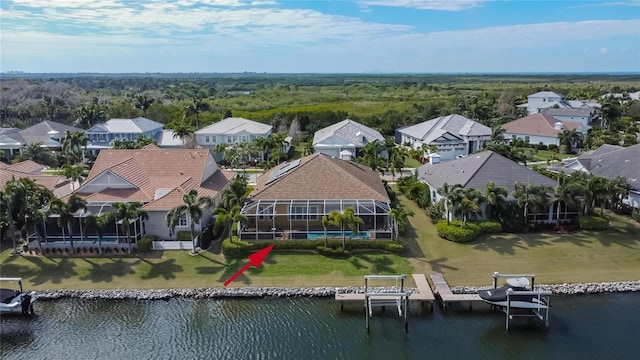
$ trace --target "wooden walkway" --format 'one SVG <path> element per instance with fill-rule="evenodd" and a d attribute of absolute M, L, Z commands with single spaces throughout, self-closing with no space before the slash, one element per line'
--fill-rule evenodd
<path fill-rule="evenodd" d="M 474 302 L 482 302 L 482 300 L 478 294 L 453 294 L 448 284 L 441 273 L 434 272 L 429 275 L 435 287 L 435 292 L 441 300 L 443 309 L 446 309 L 447 303 L 451 303 L 468 302 L 471 309 L 471 307 Z"/>
<path fill-rule="evenodd" d="M 412 293 L 409 298 L 410 301 L 419 301 L 421 304 L 428 303 L 431 308 L 435 297 L 424 274 L 412 274 L 415 283 L 418 291 L 417 293 Z M 335 296 L 335 300 L 340 301 L 360 301 L 364 302 L 366 296 L 362 293 L 353 294 L 355 293 L 348 294 L 336 293 Z M 389 300 L 389 297 L 377 296 L 371 296 L 371 300 Z"/>

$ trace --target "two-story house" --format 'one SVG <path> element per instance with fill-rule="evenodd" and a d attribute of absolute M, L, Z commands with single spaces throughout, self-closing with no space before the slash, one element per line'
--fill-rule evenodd
<path fill-rule="evenodd" d="M 199 147 L 211 149 L 215 148 L 220 144 L 224 144 L 230 147 L 242 142 L 251 142 L 258 138 L 266 138 L 273 133 L 273 129 L 271 125 L 266 124 L 238 117 L 229 117 L 212 124 L 195 132 L 196 139 L 196 143 Z M 221 162 L 224 153 L 214 153 L 215 161 Z"/>
<path fill-rule="evenodd" d="M 99 151 L 100 149 L 111 148 L 113 140 L 122 139 L 126 139 L 134 142 L 139 136 L 143 135 L 155 139 L 163 132 L 163 124 L 143 117 L 138 117 L 133 119 L 111 119 L 101 124 L 97 124 L 84 132 L 90 142 L 89 149 L 95 152 Z"/>

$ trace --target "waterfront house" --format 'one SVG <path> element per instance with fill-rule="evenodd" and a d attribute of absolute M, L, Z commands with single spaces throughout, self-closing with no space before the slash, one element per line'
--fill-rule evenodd
<path fill-rule="evenodd" d="M 569 173 L 576 171 L 581 171 L 610 179 L 621 177 L 625 178 L 629 187 L 629 191 L 626 197 L 623 201 L 630 206 L 640 210 L 640 144 L 626 147 L 605 144 L 595 150 L 583 153 L 576 158 L 565 160 L 560 166 L 556 166 L 549 168 L 554 171 Z"/>
<path fill-rule="evenodd" d="M 557 182 L 509 159 L 491 151 L 483 151 L 469 156 L 444 163 L 433 164 L 429 163 L 423 165 L 417 169 L 417 175 L 420 181 L 428 185 L 431 196 L 432 203 L 440 201 L 443 197 L 437 192 L 445 183 L 452 185 L 460 184 L 465 189 L 472 188 L 484 193 L 487 184 L 491 182 L 497 187 L 505 187 L 509 195 L 506 200 L 514 200 L 512 196 L 516 182 L 526 184 L 548 186 L 553 187 L 557 186 Z M 547 221 L 552 222 L 555 215 L 551 207 L 536 215 L 537 221 Z M 480 204 L 482 210 L 477 219 L 484 220 L 486 204 Z M 532 221 L 535 214 L 528 214 Z"/>
<path fill-rule="evenodd" d="M 420 149 L 424 145 L 436 147 L 436 151 L 439 156 L 440 161 L 445 161 L 468 155 L 482 149 L 485 145 L 491 141 L 492 130 L 488 127 L 484 125 L 460 115 L 453 114 L 446 116 L 440 117 L 433 119 L 414 125 L 401 128 L 396 130 L 396 142 L 403 145 L 408 144 L 415 149 Z"/>
<path fill-rule="evenodd" d="M 226 188 L 236 173 L 219 169 L 208 149 L 162 149 L 154 145 L 149 145 L 142 149 L 105 149 L 100 152 L 87 178 L 74 193 L 87 201 L 87 210 L 76 214 L 77 221 L 74 225 L 76 238 L 89 240 L 93 243 L 97 237 L 95 231 L 89 234 L 80 226 L 81 218 L 91 215 L 100 215 L 114 210 L 113 204 L 117 202 L 139 202 L 143 204 L 142 209 L 148 213 L 148 220 L 138 219 L 131 225 L 133 241 L 139 240 L 143 235 L 152 235 L 161 240 L 176 240 L 178 231 L 189 231 L 191 220 L 185 215 L 173 233 L 167 226 L 165 218 L 168 211 L 175 207 L 183 204 L 183 195 L 193 189 L 197 190 L 199 197 L 206 196 L 214 199 L 214 208 L 219 204 L 222 190 Z M 47 223 L 47 241 L 65 241 L 65 234 L 52 217 Z M 118 243 L 125 241 L 121 228 L 113 221 L 104 228 L 106 240 Z M 203 214 L 200 224 L 196 224 L 196 232 L 210 224 L 213 208 L 203 209 Z M 184 248 L 192 248 L 189 242 Z"/>
<path fill-rule="evenodd" d="M 369 168 L 351 161 L 335 158 L 322 153 L 317 153 L 274 167 L 258 178 L 258 183 L 244 204 L 241 212 L 249 219 L 237 229 L 242 240 L 261 239 L 315 239 L 324 237 L 324 229 L 320 219 L 334 210 L 341 212 L 348 207 L 352 207 L 356 213 L 365 223 L 359 227 L 357 234 L 349 234 L 359 238 L 391 239 L 393 224 L 390 214 L 390 200 L 379 174 Z M 340 230 L 332 226 L 329 230 L 329 237 L 340 237 Z"/>
<path fill-rule="evenodd" d="M 337 123 L 316 131 L 313 140 L 314 153 L 322 153 L 334 157 L 340 157 L 340 152 L 347 151 L 357 157 L 361 149 L 365 147 L 368 143 L 376 141 L 383 143 L 385 139 L 383 135 L 378 131 L 349 119 L 347 119 Z"/>
<path fill-rule="evenodd" d="M 502 128 L 505 130 L 504 137 L 507 141 L 518 139 L 522 139 L 530 144 L 551 145 L 559 146 L 560 142 L 558 135 L 566 130 L 575 130 L 583 134 L 587 131 L 579 122 L 567 121 L 561 121 L 540 113 L 535 113 L 515 120 L 502 125 Z"/>

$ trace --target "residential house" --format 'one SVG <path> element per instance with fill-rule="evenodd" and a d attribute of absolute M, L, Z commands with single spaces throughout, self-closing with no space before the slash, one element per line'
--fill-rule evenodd
<path fill-rule="evenodd" d="M 557 182 L 492 151 L 484 151 L 445 163 L 425 164 L 417 169 L 417 175 L 420 180 L 428 185 L 431 196 L 432 204 L 439 201 L 443 198 L 437 191 L 446 183 L 453 185 L 460 184 L 465 189 L 473 188 L 484 193 L 488 183 L 492 182 L 496 186 L 505 187 L 509 195 L 506 199 L 513 201 L 512 193 L 515 189 L 515 182 L 527 184 L 556 187 Z M 554 213 L 550 207 L 542 214 L 537 214 L 537 221 L 553 221 Z M 485 219 L 485 210 L 486 204 L 481 204 L 482 212 L 476 219 Z"/>
<path fill-rule="evenodd" d="M 314 152 L 326 154 L 333 157 L 339 157 L 341 152 L 346 151 L 350 152 L 353 156 L 357 156 L 360 150 L 370 143 L 376 141 L 384 143 L 384 136 L 378 131 L 349 119 L 347 119 L 337 123 L 316 131 L 314 135 L 313 142 Z"/>
<path fill-rule="evenodd" d="M 570 173 L 574 171 L 581 171 L 610 179 L 621 177 L 625 178 L 629 186 L 629 192 L 627 198 L 623 201 L 629 205 L 640 210 L 640 143 L 629 147 L 623 147 L 605 144 L 595 150 L 583 153 L 576 158 L 565 160 L 562 165 L 549 168 L 558 172 Z"/>
<path fill-rule="evenodd" d="M 546 109 L 555 108 L 573 109 L 586 108 L 592 108 L 595 112 L 595 116 L 598 116 L 601 108 L 600 104 L 594 101 L 588 100 L 564 100 L 563 95 L 550 91 L 541 91 L 530 95 L 529 94 L 527 103 L 518 105 L 518 108 L 526 108 L 528 116 L 529 115 L 540 112 Z"/>
<path fill-rule="evenodd" d="M 0 188 L 4 188 L 5 184 L 13 178 L 17 179 L 24 178 L 28 178 L 32 180 L 37 184 L 51 190 L 56 197 L 64 197 L 72 192 L 72 187 L 69 180 L 59 175 L 51 175 L 43 174 L 42 171 L 46 167 L 31 160 L 27 160 L 15 164 L 9 165 L 0 162 Z"/>
<path fill-rule="evenodd" d="M 390 200 L 379 174 L 369 168 L 351 161 L 335 158 L 323 153 L 317 153 L 283 164 L 271 169 L 258 178 L 257 184 L 245 203 L 241 213 L 249 219 L 239 229 L 239 235 L 242 240 L 261 239 L 316 239 L 324 237 L 324 229 L 320 219 L 334 210 L 342 212 L 348 207 L 352 207 L 365 224 L 358 226 L 357 233 L 348 232 L 347 237 L 370 239 L 391 239 L 394 224 L 390 215 Z M 328 237 L 341 237 L 340 229 L 331 226 L 328 230 Z"/>
<path fill-rule="evenodd" d="M 484 148 L 485 144 L 489 143 L 491 140 L 492 129 L 477 122 L 460 115 L 453 114 L 446 116 L 440 117 L 414 125 L 401 128 L 396 130 L 396 142 L 400 144 L 409 144 L 415 149 L 419 149 L 424 145 L 436 147 L 441 161 L 453 160 L 458 157 L 466 156 Z"/>
<path fill-rule="evenodd" d="M 85 130 L 79 128 L 51 121 L 46 120 L 21 130 L 14 128 L 4 128 L 0 129 L 0 150 L 2 150 L 2 157 L 6 161 L 10 161 L 17 156 L 26 145 L 34 143 L 43 142 L 42 146 L 51 150 L 59 150 L 62 146 L 62 139 L 65 135 L 67 131 L 71 133 L 82 132 Z"/>
<path fill-rule="evenodd" d="M 608 93 L 602 96 L 603 100 L 609 97 L 620 99 L 624 101 L 629 101 L 640 100 L 640 91 L 635 91 L 637 92 L 623 93 Z"/>
<path fill-rule="evenodd" d="M 162 149 L 154 145 L 149 145 L 142 149 L 105 149 L 101 150 L 86 180 L 74 193 L 87 201 L 87 211 L 76 215 L 78 219 L 91 215 L 98 215 L 115 210 L 113 204 L 117 202 L 142 202 L 142 209 L 148 213 L 148 220 L 138 219 L 131 226 L 131 231 L 134 241 L 138 240 L 144 235 L 152 235 L 161 240 L 177 240 L 177 231 L 189 231 L 191 220 L 185 215 L 173 233 L 167 226 L 165 217 L 168 211 L 184 203 L 183 196 L 191 190 L 197 190 L 199 197 L 205 196 L 214 199 L 214 208 L 219 204 L 222 190 L 226 188 L 230 180 L 235 176 L 234 172 L 220 170 L 209 151 L 205 149 Z M 127 243 L 122 230 L 113 221 L 104 228 L 104 240 L 115 244 Z M 68 239 L 52 218 L 47 224 L 47 241 L 64 241 Z M 93 243 L 97 237 L 96 233 L 84 234 L 78 220 L 74 225 L 74 234 L 81 239 L 87 239 Z M 213 208 L 204 208 L 201 222 L 194 227 L 199 231 L 210 223 Z M 178 248 L 191 248 L 190 242 L 186 244 L 178 244 Z"/>
<path fill-rule="evenodd" d="M 581 125 L 581 129 L 585 129 L 584 132 L 590 128 L 592 123 L 597 117 L 597 112 L 594 108 L 586 107 L 576 108 L 578 109 L 568 108 L 552 108 L 546 109 L 541 111 L 542 114 L 553 118 L 559 121 L 564 122 L 579 122 Z"/>
<path fill-rule="evenodd" d="M 138 117 L 133 119 L 111 119 L 103 123 L 95 125 L 84 132 L 90 143 L 88 149 L 95 153 L 103 149 L 107 149 L 112 148 L 113 141 L 117 139 L 126 139 L 134 142 L 139 136 L 143 135 L 155 139 L 162 134 L 164 125 L 158 122 L 142 117 Z"/>
<path fill-rule="evenodd" d="M 505 131 L 504 136 L 505 140 L 509 140 L 522 139 L 531 144 L 550 145 L 560 145 L 560 141 L 557 135 L 566 130 L 575 130 L 583 134 L 587 132 L 580 122 L 566 121 L 561 121 L 541 113 L 535 113 L 502 125 L 502 127 Z"/>
<path fill-rule="evenodd" d="M 242 142 L 251 142 L 258 138 L 267 138 L 273 133 L 273 129 L 271 125 L 266 124 L 243 118 L 233 117 L 229 117 L 212 124 L 195 132 L 196 140 L 196 144 L 200 147 L 209 149 L 213 149 L 220 144 L 225 144 L 230 147 Z M 223 159 L 223 153 L 214 153 L 215 160 L 219 162 Z M 287 147 L 284 151 L 288 151 Z"/>

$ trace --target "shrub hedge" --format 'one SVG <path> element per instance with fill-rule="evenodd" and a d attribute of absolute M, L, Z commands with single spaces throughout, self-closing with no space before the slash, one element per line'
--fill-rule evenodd
<path fill-rule="evenodd" d="M 605 230 L 609 228 L 609 223 L 607 219 L 603 217 L 595 216 L 579 216 L 578 221 L 580 228 L 586 230 Z"/>
<path fill-rule="evenodd" d="M 479 225 L 472 223 L 468 223 L 463 227 L 460 226 L 462 222 L 458 221 L 451 221 L 450 224 L 447 224 L 446 220 L 441 220 L 436 224 L 436 228 L 439 236 L 450 241 L 461 243 L 465 243 L 471 241 L 476 238 L 482 233 L 482 229 Z"/>
<path fill-rule="evenodd" d="M 191 232 L 189 231 L 178 231 L 176 235 L 177 235 L 177 240 L 182 241 L 191 241 Z"/>
<path fill-rule="evenodd" d="M 137 243 L 137 251 L 141 253 L 145 253 L 152 250 L 153 248 L 153 241 L 155 241 L 155 236 L 150 235 L 146 235 L 141 238 Z"/>
<path fill-rule="evenodd" d="M 226 257 L 233 257 L 242 256 L 249 253 L 266 247 L 274 243 L 274 250 L 307 250 L 318 251 L 318 247 L 324 247 L 324 239 L 310 240 L 289 240 L 267 241 L 239 241 L 235 236 L 233 243 L 226 238 L 222 243 L 222 250 Z M 404 251 L 404 245 L 386 240 L 346 240 L 346 247 L 347 251 L 358 249 L 367 249 L 382 250 L 395 253 Z M 342 250 L 342 244 L 341 239 L 329 239 L 327 243 L 327 248 L 334 248 Z"/>
<path fill-rule="evenodd" d="M 486 222 L 482 222 L 474 223 L 481 227 L 480 228 L 483 234 L 496 233 L 500 233 L 502 230 L 502 226 L 500 222 L 492 222 L 488 221 Z"/>
<path fill-rule="evenodd" d="M 344 250 L 341 248 L 334 248 L 322 246 L 317 246 L 316 250 L 319 254 L 330 257 L 349 257 L 350 255 L 350 251 L 348 250 Z"/>

